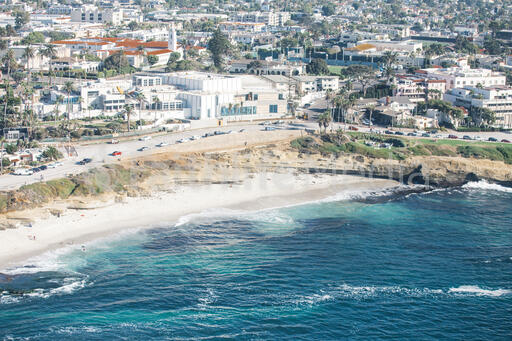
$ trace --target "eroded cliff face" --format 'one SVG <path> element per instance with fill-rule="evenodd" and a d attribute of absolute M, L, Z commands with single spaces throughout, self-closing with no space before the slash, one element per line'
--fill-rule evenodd
<path fill-rule="evenodd" d="M 423 156 L 410 157 L 404 160 L 374 158 L 348 153 L 340 153 L 327 156 L 317 153 L 302 153 L 291 147 L 290 141 L 227 152 L 193 153 L 165 153 L 125 161 L 68 178 L 29 185 L 14 191 L 0 193 L 0 214 L 44 206 L 56 200 L 76 201 L 82 198 L 91 198 L 109 196 L 147 196 L 159 191 L 173 190 L 176 185 L 214 183 L 224 182 L 236 184 L 244 176 L 259 172 L 295 172 L 345 174 L 369 177 L 393 179 L 405 184 L 421 184 L 433 187 L 444 187 L 459 186 L 470 181 L 485 180 L 512 187 L 512 166 L 503 162 L 459 157 Z"/>

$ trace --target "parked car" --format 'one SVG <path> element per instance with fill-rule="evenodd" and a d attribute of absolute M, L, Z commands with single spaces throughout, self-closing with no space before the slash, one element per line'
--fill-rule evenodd
<path fill-rule="evenodd" d="M 356 127 L 354 126 L 353 126 L 349 126 L 349 130 L 356 131 L 360 130 Z"/>
<path fill-rule="evenodd" d="M 184 138 L 177 140 L 177 143 L 184 143 L 188 141 L 188 139 Z"/>
<path fill-rule="evenodd" d="M 48 163 L 47 168 L 56 168 L 63 165 L 62 162 L 54 162 L 49 164 Z"/>
<path fill-rule="evenodd" d="M 92 160 L 91 158 L 84 158 L 84 159 L 78 162 L 78 164 L 83 165 L 87 164 L 93 161 Z"/>
<path fill-rule="evenodd" d="M 470 136 L 466 135 L 464 135 L 463 138 L 465 140 L 472 140 L 472 138 Z"/>
<path fill-rule="evenodd" d="M 452 139 L 458 139 L 458 136 L 451 134 L 447 136 L 449 137 L 447 138 Z"/>
<path fill-rule="evenodd" d="M 122 155 L 122 152 L 120 151 L 115 151 L 110 155 L 114 156 L 118 156 Z"/>
<path fill-rule="evenodd" d="M 202 138 L 198 135 L 195 135 L 190 138 L 192 140 L 198 140 Z"/>
<path fill-rule="evenodd" d="M 142 136 L 144 137 L 140 137 L 139 140 L 140 141 L 147 141 L 152 139 L 152 137 L 150 136 Z"/>
<path fill-rule="evenodd" d="M 396 133 L 395 131 L 395 135 L 398 135 L 402 136 L 406 135 L 402 132 L 401 131 L 397 131 Z"/>
<path fill-rule="evenodd" d="M 213 133 L 205 133 L 203 136 L 203 138 L 206 138 L 212 136 L 216 135 Z"/>
<path fill-rule="evenodd" d="M 267 126 L 263 129 L 266 131 L 271 131 L 276 130 L 276 128 L 269 126 Z"/>
<path fill-rule="evenodd" d="M 38 167 L 35 167 L 31 169 L 33 173 L 36 173 L 41 171 L 42 170 Z"/>
<path fill-rule="evenodd" d="M 242 129 L 239 130 L 239 133 L 245 132 L 246 130 L 242 128 Z"/>
<path fill-rule="evenodd" d="M 49 168 L 45 165 L 42 165 L 38 167 L 41 171 L 43 171 Z"/>
<path fill-rule="evenodd" d="M 145 151 L 149 149 L 149 147 L 145 146 L 142 147 L 137 150 L 140 151 Z"/>
<path fill-rule="evenodd" d="M 420 136 L 425 137 L 430 137 L 432 136 L 428 133 L 424 133 Z"/>
<path fill-rule="evenodd" d="M 497 139 L 493 137 L 489 137 L 488 140 L 490 142 L 497 142 L 498 140 Z"/>
<path fill-rule="evenodd" d="M 110 144 L 118 144 L 119 142 L 120 141 L 116 139 L 112 139 L 110 142 Z"/>
<path fill-rule="evenodd" d="M 24 175 L 28 176 L 33 174 L 34 173 L 32 169 L 22 168 L 18 168 L 14 170 L 13 174 L 16 175 Z"/>
<path fill-rule="evenodd" d="M 163 141 L 155 146 L 160 147 L 168 146 L 169 144 L 167 142 Z"/>
<path fill-rule="evenodd" d="M 413 132 L 410 132 L 406 135 L 409 136 L 417 136 L 417 134 Z"/>
<path fill-rule="evenodd" d="M 510 140 L 504 139 L 502 139 L 501 142 L 504 143 L 511 143 Z"/>

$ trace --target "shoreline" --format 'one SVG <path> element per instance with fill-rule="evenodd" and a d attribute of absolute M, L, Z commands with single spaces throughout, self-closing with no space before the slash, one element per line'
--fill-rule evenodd
<path fill-rule="evenodd" d="M 268 173 L 244 174 L 241 179 L 236 179 L 232 182 L 222 183 L 179 185 L 168 191 L 162 190 L 149 197 L 126 198 L 124 202 L 118 202 L 112 197 L 105 203 L 95 199 L 88 199 L 85 206 L 73 207 L 68 206 L 60 216 L 48 214 L 49 206 L 20 213 L 20 221 L 29 218 L 35 221 L 30 227 L 26 226 L 0 231 L 0 272 L 10 268 L 23 265 L 27 261 L 36 256 L 72 245 L 78 248 L 81 244 L 113 235 L 125 231 L 155 228 L 163 225 L 168 226 L 176 225 L 181 218 L 206 212 L 216 215 L 215 211 L 249 212 L 267 209 L 273 209 L 310 203 L 325 200 L 342 200 L 358 193 L 379 192 L 399 188 L 400 184 L 394 180 L 374 179 L 351 175 L 339 175 L 296 173 Z M 35 240 L 29 239 L 35 235 Z"/>

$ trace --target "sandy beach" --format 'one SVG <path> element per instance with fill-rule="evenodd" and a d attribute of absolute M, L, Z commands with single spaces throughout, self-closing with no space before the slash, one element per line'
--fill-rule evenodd
<path fill-rule="evenodd" d="M 222 209 L 252 211 L 275 207 L 281 207 L 315 201 L 335 196 L 349 198 L 351 194 L 387 190 L 399 185 L 395 181 L 344 175 L 291 173 L 263 173 L 243 174 L 235 181 L 205 184 L 183 184 L 159 191 L 148 197 L 125 197 L 122 201 L 113 197 L 80 201 L 78 205 L 63 201 L 58 215 L 50 214 L 51 206 L 22 212 L 12 217 L 30 218 L 32 223 L 20 223 L 18 228 L 0 231 L 0 269 L 5 269 L 21 263 L 29 258 L 51 250 L 74 245 L 78 248 L 84 242 L 111 235 L 124 230 L 162 226 L 171 226 L 188 215 L 209 212 L 214 214 Z M 54 208 L 60 204 L 53 203 Z"/>

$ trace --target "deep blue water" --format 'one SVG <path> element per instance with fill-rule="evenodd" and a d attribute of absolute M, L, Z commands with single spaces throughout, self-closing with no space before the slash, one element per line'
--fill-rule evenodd
<path fill-rule="evenodd" d="M 216 217 L 208 214 L 191 217 L 188 222 L 142 231 L 88 244 L 85 252 L 75 249 L 35 259 L 28 268 L 10 269 L 11 278 L 0 277 L 0 339 L 56 340 L 241 339 L 254 340 L 425 339 L 512 340 L 512 192 L 478 189 L 451 189 L 387 200 L 326 202 L 245 214 L 226 214 Z"/>

